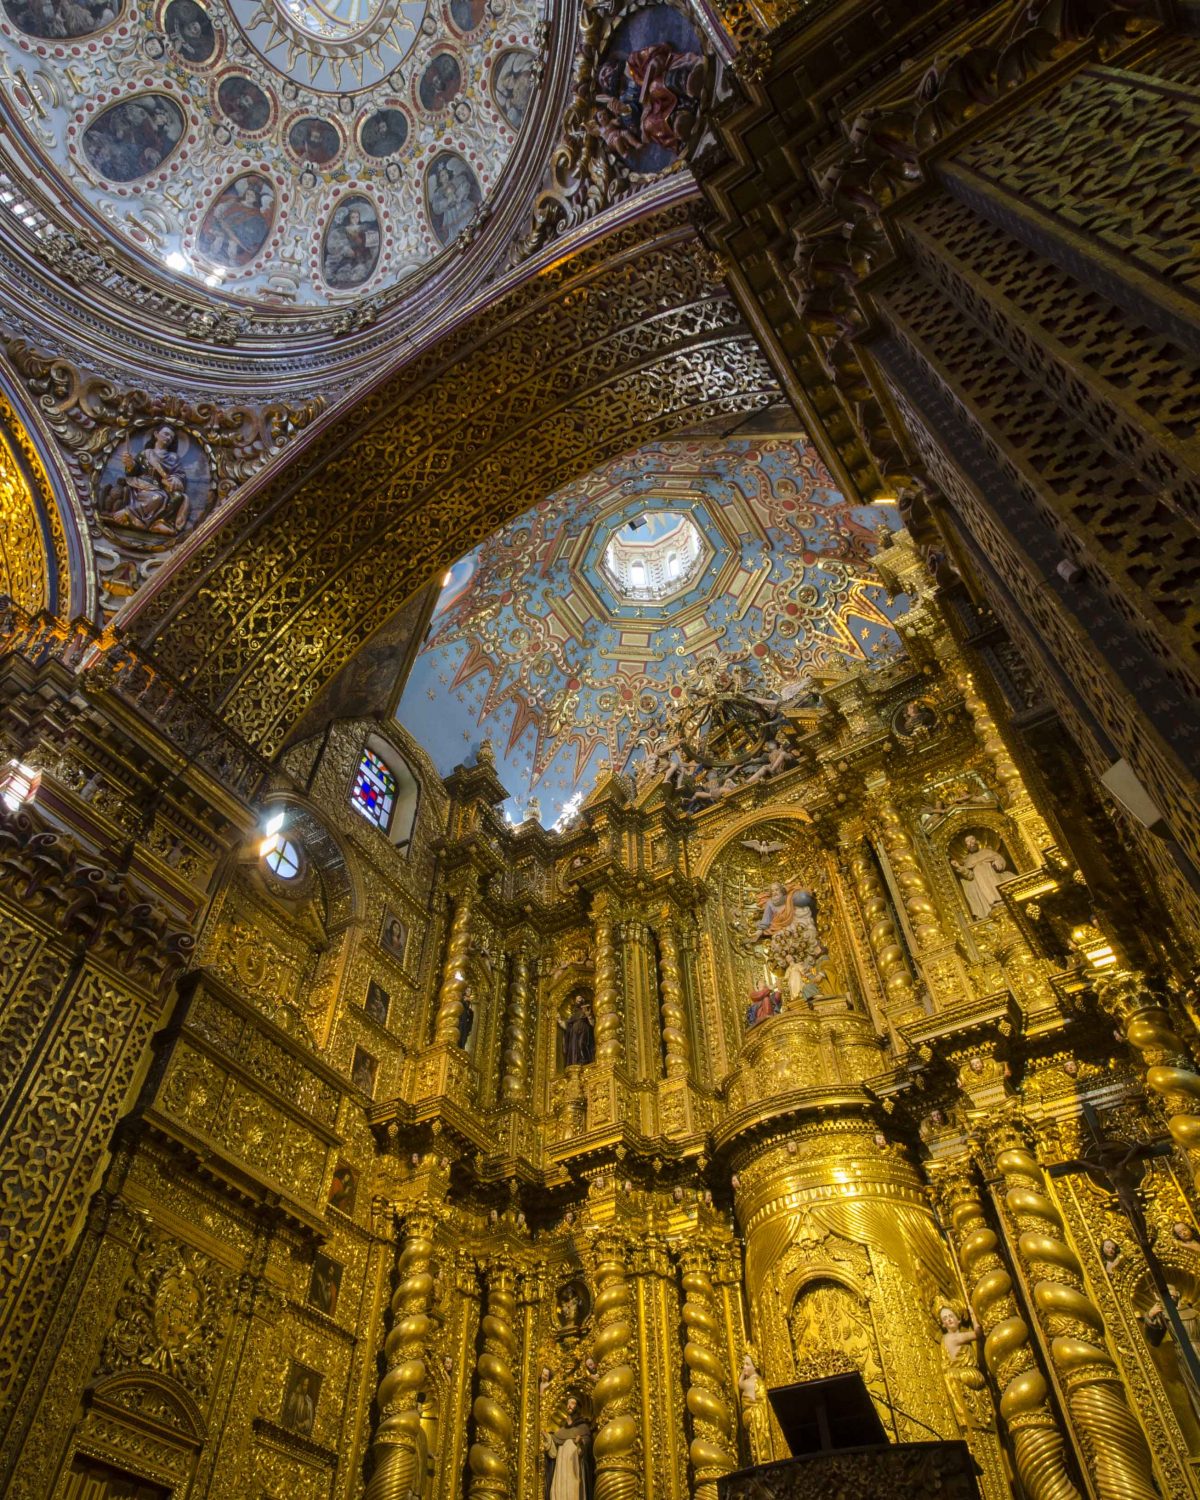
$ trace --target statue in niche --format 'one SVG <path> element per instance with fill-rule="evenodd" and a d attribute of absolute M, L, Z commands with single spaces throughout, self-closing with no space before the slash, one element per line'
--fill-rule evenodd
<path fill-rule="evenodd" d="M 579 992 L 573 997 L 571 1013 L 565 1021 L 559 1019 L 558 1024 L 562 1034 L 563 1056 L 564 1067 L 582 1066 L 592 1063 L 595 1057 L 594 1016 L 591 1004 L 583 993 Z"/>
<path fill-rule="evenodd" d="M 556 1310 L 558 1329 L 563 1332 L 574 1333 L 579 1332 L 587 1315 L 589 1299 L 586 1287 L 580 1279 L 572 1279 L 559 1288 L 556 1297 Z"/>
<path fill-rule="evenodd" d="M 985 920 L 1002 898 L 999 888 L 1002 881 L 1013 876 L 1002 851 L 983 843 L 977 835 L 968 832 L 963 841 L 963 853 L 961 859 L 951 858 L 950 862 L 960 882 L 973 920 Z"/>
<path fill-rule="evenodd" d="M 545 1500 L 592 1500 L 594 1483 L 591 1457 L 592 1431 L 583 1404 L 578 1396 L 570 1395 L 567 1400 L 564 1420 L 559 1427 L 543 1432 L 543 1450 L 547 1458 Z"/>
<path fill-rule="evenodd" d="M 458 1017 L 457 1043 L 460 1049 L 465 1049 L 472 1030 L 475 1018 L 475 1008 L 473 1002 L 473 990 L 468 986 L 463 992 L 460 1011 Z"/>
<path fill-rule="evenodd" d="M 1186 1400 L 1194 1416 L 1200 1418 L 1200 1393 L 1190 1365 L 1175 1341 L 1174 1331 L 1161 1301 L 1156 1298 L 1141 1318 L 1147 1342 L 1155 1352 L 1155 1362 L 1170 1397 L 1171 1375 L 1175 1373 L 1181 1383 Z M 1187 1292 L 1169 1283 L 1167 1288 L 1191 1352 L 1200 1359 L 1200 1310 Z M 1173 1368 L 1164 1370 L 1164 1355 Z M 1177 1410 L 1181 1402 L 1173 1403 Z"/>
<path fill-rule="evenodd" d="M 771 1457 L 770 1423 L 765 1384 L 757 1369 L 754 1351 L 749 1348 L 745 1351 L 737 1382 L 743 1424 L 753 1464 L 766 1463 Z"/>
<path fill-rule="evenodd" d="M 955 1416 L 962 1430 L 983 1429 L 991 1426 L 987 1408 L 986 1383 L 979 1364 L 979 1329 L 973 1317 L 965 1325 L 959 1311 L 947 1304 L 938 1307 L 938 1319 L 942 1332 L 940 1340 L 945 1382 Z"/>

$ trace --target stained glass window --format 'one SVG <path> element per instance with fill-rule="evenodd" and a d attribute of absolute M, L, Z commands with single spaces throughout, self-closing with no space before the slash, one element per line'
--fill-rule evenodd
<path fill-rule="evenodd" d="M 364 749 L 361 758 L 351 797 L 352 805 L 370 822 L 386 832 L 390 822 L 396 798 L 396 782 L 392 773 L 380 758 L 368 749 Z"/>

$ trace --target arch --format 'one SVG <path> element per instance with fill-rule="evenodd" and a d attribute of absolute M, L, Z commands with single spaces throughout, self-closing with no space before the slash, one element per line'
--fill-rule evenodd
<path fill-rule="evenodd" d="M 501 524 L 598 464 L 648 441 L 764 408 L 779 395 L 772 374 L 679 207 L 598 241 L 543 271 L 359 397 L 354 408 L 328 414 L 284 460 L 268 467 L 223 514 L 211 517 L 132 605 L 123 623 L 167 670 L 267 756 L 276 753 L 310 701 L 362 644 L 423 585 Z"/>
<path fill-rule="evenodd" d="M 81 551 L 73 515 L 61 503 L 49 476 L 55 471 L 15 402 L 0 388 L 0 596 L 6 596 L 32 615 L 44 611 L 66 617 L 79 612 L 87 594 L 82 582 Z M 63 493 L 70 492 L 59 480 Z"/>
<path fill-rule="evenodd" d="M 803 808 L 784 805 L 772 805 L 768 808 L 756 807 L 740 815 L 728 828 L 718 842 L 704 852 L 696 868 L 696 879 L 704 880 L 720 858 L 733 842 L 756 825 L 771 822 L 794 822 L 808 826 L 812 823 L 811 817 Z"/>
<path fill-rule="evenodd" d="M 418 817 L 421 790 L 419 778 L 405 757 L 389 738 L 377 731 L 367 735 L 360 749 L 358 762 L 353 771 L 347 797 L 353 809 L 362 815 L 369 825 L 374 827 L 396 847 L 405 850 L 409 848 Z M 383 762 L 395 782 L 394 800 L 385 823 L 376 822 L 357 802 L 354 792 L 364 752 L 369 752 Z"/>

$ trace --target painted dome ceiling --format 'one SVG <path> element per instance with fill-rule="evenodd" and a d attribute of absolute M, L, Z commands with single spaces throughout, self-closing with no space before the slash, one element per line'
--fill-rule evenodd
<path fill-rule="evenodd" d="M 499 776 L 511 794 L 506 811 L 519 820 L 536 797 L 541 821 L 549 827 L 588 793 L 604 763 L 625 768 L 647 723 L 661 718 L 703 657 L 716 653 L 773 692 L 786 692 L 806 677 L 836 676 L 855 666 L 893 659 L 902 649 L 892 623 L 908 602 L 890 598 L 872 569 L 878 527 L 898 525 L 894 508 L 851 504 L 841 496 L 806 438 L 768 438 L 678 440 L 648 447 L 557 493 L 489 539 L 451 569 L 397 713 L 444 773 L 470 758 L 484 737 L 492 740 Z"/>
<path fill-rule="evenodd" d="M 338 304 L 392 286 L 439 254 L 479 220 L 515 146 L 539 77 L 538 0 L 1 0 L 0 33 L 9 110 L 48 169 L 109 231 L 145 256 L 195 284 L 277 307 Z"/>

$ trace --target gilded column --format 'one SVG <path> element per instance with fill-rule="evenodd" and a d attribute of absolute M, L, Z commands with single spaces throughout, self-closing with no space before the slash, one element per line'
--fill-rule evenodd
<path fill-rule="evenodd" d="M 528 1067 L 528 1050 L 531 991 L 532 956 L 528 940 L 523 938 L 514 955 L 508 1002 L 502 1062 L 502 1095 L 505 1100 L 519 1099 L 525 1092 Z"/>
<path fill-rule="evenodd" d="M 463 998 L 467 985 L 467 969 L 473 908 L 474 879 L 470 876 L 449 894 L 453 913 L 446 945 L 435 1023 L 434 1042 L 440 1044 L 456 1044 L 458 1039 L 459 1021 L 463 1007 Z"/>
<path fill-rule="evenodd" d="M 849 850 L 850 867 L 883 990 L 885 1008 L 889 1015 L 919 1015 L 921 1011 L 900 937 L 893 921 L 886 893 L 867 844 L 862 839 Z"/>
<path fill-rule="evenodd" d="M 486 1309 L 481 1320 L 482 1344 L 476 1363 L 477 1392 L 473 1405 L 477 1436 L 469 1451 L 471 1500 L 510 1500 L 514 1493 L 514 1474 L 512 1463 L 517 1413 L 517 1383 L 514 1367 L 519 1347 L 514 1327 L 516 1312 L 513 1267 L 497 1258 L 486 1263 L 487 1287 Z"/>
<path fill-rule="evenodd" d="M 1099 1500 L 1153 1500 L 1159 1493 L 1145 1436 L 1128 1405 L 1121 1378 L 1107 1348 L 1102 1317 L 1085 1290 L 1081 1265 L 1065 1239 L 1062 1218 L 1048 1193 L 1043 1171 L 1020 1131 L 1010 1122 L 998 1126 L 989 1142 L 1009 1213 L 1017 1231 L 1016 1248 L 1031 1290 L 1033 1304 L 1049 1345 L 1051 1359 L 1065 1390 L 1068 1413 L 1077 1434 L 1080 1451 L 1091 1472 Z"/>
<path fill-rule="evenodd" d="M 944 1217 L 948 1222 L 970 1303 L 984 1336 L 983 1358 L 1001 1393 L 1000 1416 L 1008 1430 L 1018 1477 L 1029 1500 L 1080 1500 L 1079 1492 L 1068 1473 L 1064 1438 L 1050 1406 L 1047 1385 L 1035 1357 L 1028 1328 L 1020 1314 L 1011 1279 L 998 1252 L 998 1237 L 988 1224 L 979 1190 L 968 1168 L 953 1167 L 936 1181 Z"/>
<path fill-rule="evenodd" d="M 614 1065 L 623 1061 L 624 1051 L 622 1032 L 621 1000 L 615 940 L 615 925 L 610 906 L 610 899 L 603 893 L 595 898 L 593 909 L 595 956 L 594 962 L 595 990 L 594 998 L 596 1063 Z"/>
<path fill-rule="evenodd" d="M 991 760 L 1001 787 L 1001 803 L 1007 807 L 1024 798 L 1025 790 L 1021 776 L 980 692 L 971 674 L 965 670 L 954 673 L 968 714 L 972 721 L 981 744 Z"/>
<path fill-rule="evenodd" d="M 690 1050 L 683 996 L 678 938 L 670 910 L 665 909 L 657 932 L 660 958 L 660 975 L 661 1019 L 666 1073 L 668 1077 L 687 1076 L 690 1066 Z"/>
<path fill-rule="evenodd" d="M 635 1500 L 642 1492 L 641 1460 L 636 1405 L 636 1374 L 633 1366 L 635 1335 L 632 1292 L 627 1277 L 625 1246 L 618 1237 L 603 1233 L 596 1242 L 596 1253 L 593 1355 L 599 1372 L 593 1392 L 595 1408 L 595 1500 Z"/>
<path fill-rule="evenodd" d="M 1200 1080 L 1187 1049 L 1174 1030 L 1165 1001 L 1152 990 L 1142 975 L 1123 969 L 1096 981 L 1095 989 L 1103 1007 L 1120 1022 L 1127 1042 L 1138 1052 L 1146 1069 L 1146 1084 L 1161 1097 L 1167 1109 L 1169 1131 L 1188 1161 L 1194 1182 L 1200 1183 Z"/>
<path fill-rule="evenodd" d="M 408 1216 L 398 1268 L 398 1284 L 392 1298 L 393 1325 L 384 1345 L 386 1368 L 377 1392 L 380 1419 L 373 1446 L 374 1468 L 365 1490 L 365 1500 L 406 1500 L 421 1493 L 427 1464 L 427 1446 L 421 1426 L 418 1398 L 426 1382 L 425 1346 L 434 1326 L 430 1314 L 435 1281 L 430 1270 L 435 1219 L 430 1210 L 419 1210 Z"/>
<path fill-rule="evenodd" d="M 878 808 L 879 824 L 888 858 L 907 913 L 914 940 L 919 950 L 935 947 L 944 941 L 936 909 L 914 851 L 912 842 L 901 816 L 889 799 L 881 799 Z"/>
<path fill-rule="evenodd" d="M 686 1331 L 684 1358 L 688 1378 L 686 1401 L 692 1428 L 689 1456 L 695 1477 L 694 1500 L 717 1500 L 716 1479 L 737 1467 L 737 1446 L 727 1364 L 721 1353 L 723 1331 L 710 1271 L 708 1251 L 700 1248 L 684 1249 L 680 1258 L 685 1303 L 681 1312 Z"/>

